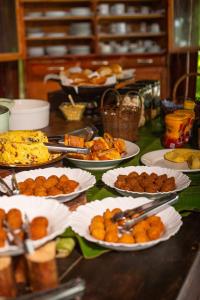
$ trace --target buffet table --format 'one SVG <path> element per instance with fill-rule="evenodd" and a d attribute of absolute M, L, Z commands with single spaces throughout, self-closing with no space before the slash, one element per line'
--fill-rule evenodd
<path fill-rule="evenodd" d="M 180 193 L 180 198 L 175 207 L 183 214 L 183 225 L 177 234 L 166 241 L 146 250 L 126 252 L 106 251 L 86 242 L 82 239 L 77 239 L 76 248 L 69 257 L 57 259 L 60 282 L 63 283 L 68 281 L 73 278 L 80 277 L 85 280 L 86 288 L 83 298 L 88 300 L 103 299 L 132 299 L 141 300 L 150 299 L 181 300 L 185 299 L 190 300 L 199 299 L 200 291 L 199 279 L 200 273 L 200 250 L 199 252 L 200 238 L 199 232 L 200 224 L 200 172 L 188 174 L 192 182 L 190 187 Z M 137 143 L 141 150 L 139 155 L 123 164 L 123 166 L 136 165 L 140 164 L 140 155 L 153 150 L 161 149 L 160 138 L 160 133 L 157 127 L 148 125 L 140 130 L 140 138 Z M 53 135 L 71 131 L 85 126 L 91 124 L 91 119 L 84 120 L 79 122 L 66 122 L 59 112 L 52 112 L 49 127 L 43 130 L 49 135 Z M 96 176 L 97 185 L 85 193 L 87 201 L 91 201 L 97 199 L 102 199 L 109 196 L 117 196 L 116 192 L 113 192 L 105 187 L 101 179 L 103 171 L 97 171 L 92 173 Z M 0 170 L 0 175 L 5 176 L 10 170 Z M 57 164 L 69 166 L 67 160 L 65 160 Z"/>

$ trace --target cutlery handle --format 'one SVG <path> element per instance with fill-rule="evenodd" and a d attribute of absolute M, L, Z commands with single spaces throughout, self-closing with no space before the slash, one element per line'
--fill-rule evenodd
<path fill-rule="evenodd" d="M 66 146 L 58 144 L 54 143 L 56 144 L 50 143 L 44 143 L 45 145 L 48 149 L 48 150 L 56 152 L 60 152 L 73 153 L 77 153 L 86 154 L 90 153 L 90 149 L 86 148 L 74 147 Z"/>

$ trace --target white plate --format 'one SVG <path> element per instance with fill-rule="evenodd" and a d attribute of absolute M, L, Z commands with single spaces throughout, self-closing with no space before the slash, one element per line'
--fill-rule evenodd
<path fill-rule="evenodd" d="M 128 167 L 115 169 L 107 172 L 103 174 L 102 179 L 103 182 L 108 186 L 114 189 L 121 194 L 125 196 L 140 197 L 142 196 L 147 197 L 152 199 L 156 199 L 171 194 L 171 193 L 180 191 L 186 188 L 190 185 L 190 180 L 188 176 L 179 171 L 176 171 L 171 169 L 156 167 L 136 166 L 138 167 L 130 166 Z M 169 177 L 175 177 L 175 179 L 176 189 L 172 191 L 168 192 L 147 193 L 145 192 L 136 192 L 128 191 L 117 188 L 114 184 L 117 179 L 118 175 L 127 175 L 133 171 L 137 172 L 139 174 L 143 173 L 141 172 L 145 172 L 148 174 L 155 173 L 159 175 L 166 174 L 168 178 Z"/>
<path fill-rule="evenodd" d="M 153 246 L 157 244 L 162 241 L 168 240 L 169 238 L 177 233 L 182 224 L 181 217 L 179 213 L 172 207 L 170 206 L 158 214 L 161 218 L 165 226 L 165 231 L 161 238 L 156 240 L 144 243 L 127 244 L 121 243 L 111 243 L 95 239 L 95 238 L 90 235 L 89 231 L 89 227 L 92 218 L 96 215 L 102 215 L 107 208 L 112 209 L 116 208 L 120 208 L 123 210 L 133 208 L 143 204 L 149 202 L 150 200 L 144 197 L 138 198 L 126 197 L 122 197 L 112 198 L 110 197 L 100 201 L 99 200 L 93 201 L 83 206 L 78 207 L 78 209 L 70 215 L 69 220 L 70 225 L 74 231 L 87 240 L 93 242 L 110 249 L 122 251 L 142 250 Z"/>
<path fill-rule="evenodd" d="M 43 176 L 47 178 L 52 175 L 55 175 L 59 177 L 63 175 L 67 175 L 69 179 L 77 181 L 79 185 L 75 191 L 71 193 L 67 194 L 63 194 L 54 196 L 42 197 L 43 198 L 53 198 L 59 201 L 60 202 L 66 202 L 71 200 L 75 198 L 83 192 L 95 185 L 96 181 L 95 177 L 90 173 L 86 171 L 80 169 L 64 168 L 60 167 L 58 168 L 54 167 L 50 167 L 50 168 L 32 170 L 16 173 L 16 178 L 18 182 L 24 181 L 28 178 L 30 178 L 34 179 L 38 176 Z M 8 176 L 4 178 L 4 179 L 9 186 L 11 187 L 11 175 Z"/>
<path fill-rule="evenodd" d="M 103 160 L 99 161 L 95 160 L 84 160 L 66 157 L 67 159 L 77 167 L 84 169 L 93 170 L 105 170 L 110 169 L 115 167 L 123 161 L 135 156 L 136 155 L 139 153 L 140 149 L 137 145 L 129 141 L 125 141 L 126 147 L 126 155 L 124 155 L 121 159 L 109 160 Z"/>
<path fill-rule="evenodd" d="M 46 200 L 40 197 L 29 196 L 29 197 L 21 195 L 17 195 L 10 197 L 4 196 L 0 198 L 0 208 L 3 208 L 6 212 L 12 208 L 16 208 L 20 210 L 23 217 L 24 213 L 26 213 L 30 221 L 37 216 L 43 216 L 47 218 L 49 222 L 48 231 L 48 235 L 41 239 L 32 242 L 35 248 L 39 247 L 49 241 L 53 239 L 60 234 L 62 234 L 69 225 L 68 218 L 71 213 L 67 207 L 59 202 L 52 199 Z M 14 250 L 18 247 L 14 246 L 5 245 L 7 246 L 0 248 L 0 255 L 3 255 L 3 252 L 10 250 Z"/>
<path fill-rule="evenodd" d="M 147 166 L 157 166 L 161 167 L 168 168 L 184 172 L 199 172 L 200 170 L 200 169 L 190 169 L 188 166 L 187 162 L 181 163 L 177 163 L 171 162 L 165 159 L 164 158 L 164 154 L 168 152 L 174 150 L 172 149 L 164 149 L 162 150 L 158 150 L 146 153 L 147 154 L 142 155 L 141 160 L 142 163 Z M 196 151 L 198 151 L 197 149 Z"/>

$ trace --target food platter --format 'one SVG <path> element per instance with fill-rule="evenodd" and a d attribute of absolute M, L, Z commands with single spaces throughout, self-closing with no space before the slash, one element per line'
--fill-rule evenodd
<path fill-rule="evenodd" d="M 139 166 L 138 167 L 130 166 L 131 167 L 119 168 L 112 170 L 110 170 L 103 174 L 102 179 L 103 182 L 108 186 L 113 189 L 114 189 L 120 194 L 124 196 L 140 197 L 143 196 L 152 199 L 157 199 L 168 195 L 172 193 L 180 191 L 186 188 L 190 185 L 190 180 L 188 176 L 179 171 L 174 170 L 170 169 L 157 167 Z M 176 189 L 172 191 L 166 192 L 146 193 L 148 192 L 135 192 L 117 188 L 114 184 L 117 179 L 118 175 L 127 175 L 132 172 L 135 172 L 139 174 L 143 173 L 141 172 L 145 172 L 148 174 L 154 173 L 158 175 L 166 174 L 168 178 L 169 177 L 174 177 L 175 179 Z"/>
<path fill-rule="evenodd" d="M 101 240 L 98 240 L 91 236 L 89 232 L 89 226 L 92 218 L 96 215 L 102 215 L 108 207 L 110 209 L 119 208 L 123 210 L 127 209 L 134 208 L 145 203 L 149 202 L 150 200 L 144 197 L 137 198 L 127 197 L 120 197 L 114 198 L 110 197 L 102 200 L 101 201 L 97 200 L 89 203 L 83 206 L 78 207 L 78 209 L 70 215 L 69 220 L 70 225 L 74 231 L 84 238 L 89 241 L 100 245 L 107 248 L 119 251 L 128 251 L 141 250 L 149 248 L 163 241 L 167 240 L 178 232 L 182 224 L 181 217 L 179 213 L 172 207 L 170 206 L 157 215 L 160 216 L 165 227 L 165 231 L 163 235 L 158 239 L 151 241 L 143 243 L 135 243 L 131 244 L 117 243 L 106 242 Z"/>
<path fill-rule="evenodd" d="M 66 159 L 71 163 L 77 167 L 80 168 L 88 170 L 105 170 L 113 168 L 120 164 L 121 162 L 131 158 L 135 156 L 139 153 L 140 149 L 136 144 L 129 141 L 125 141 L 126 150 L 126 154 L 122 156 L 122 158 L 121 159 L 107 160 L 87 160 L 79 159 L 68 157 L 66 155 Z"/>
<path fill-rule="evenodd" d="M 50 165 L 60 161 L 64 158 L 65 158 L 66 154 L 67 153 L 50 153 L 50 159 L 48 161 L 41 163 L 23 164 L 8 164 L 0 162 L 0 167 L 7 168 L 15 168 L 19 170 L 22 169 L 28 169 L 39 168 L 41 167 Z"/>
<path fill-rule="evenodd" d="M 141 156 L 141 161 L 144 165 L 149 166 L 155 166 L 159 167 L 168 168 L 184 172 L 199 172 L 200 170 L 200 169 L 190 169 L 187 164 L 187 162 L 179 163 L 171 162 L 165 159 L 164 156 L 167 152 L 171 151 L 173 149 L 163 149 L 161 150 L 157 150 L 150 152 L 147 153 Z"/>
<path fill-rule="evenodd" d="M 1 197 L 0 202 L 0 208 L 3 208 L 6 212 L 12 208 L 18 208 L 22 213 L 22 217 L 26 213 L 30 221 L 37 216 L 43 216 L 47 218 L 49 222 L 48 235 L 41 239 L 33 241 L 33 246 L 36 248 L 41 246 L 47 242 L 53 239 L 60 234 L 62 234 L 69 225 L 68 220 L 71 213 L 67 207 L 57 201 L 50 199 L 47 202 L 44 198 L 30 196 L 28 200 L 26 196 L 20 195 L 19 195 L 9 197 L 5 196 Z M 16 246 L 12 246 L 7 244 L 5 247 L 0 248 L 0 255 L 6 255 L 6 252 L 9 251 L 15 250 L 18 248 Z"/>
<path fill-rule="evenodd" d="M 70 180 L 74 180 L 78 182 L 78 187 L 72 192 L 68 194 L 60 194 L 52 196 L 51 195 L 42 197 L 43 198 L 49 198 L 47 199 L 53 198 L 60 202 L 66 202 L 71 200 L 75 198 L 93 186 L 96 182 L 96 180 L 94 176 L 88 172 L 80 169 L 75 169 L 59 167 L 50 167 L 48 168 L 42 169 L 38 169 L 26 171 L 24 171 L 16 173 L 16 178 L 18 183 L 23 181 L 29 178 L 35 179 L 38 176 L 43 176 L 47 178 L 52 175 L 58 176 L 59 177 L 63 175 L 66 175 Z M 12 175 L 10 175 L 4 178 L 4 179 L 10 188 L 11 186 L 11 179 Z M 29 201 L 28 198 L 27 201 Z"/>

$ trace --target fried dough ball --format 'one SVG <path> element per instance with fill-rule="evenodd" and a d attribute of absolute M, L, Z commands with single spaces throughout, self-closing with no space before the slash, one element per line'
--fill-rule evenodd
<path fill-rule="evenodd" d="M 110 209 L 106 209 L 106 210 L 103 215 L 104 220 L 112 218 L 112 211 L 111 213 Z"/>
<path fill-rule="evenodd" d="M 93 237 L 99 240 L 104 240 L 105 236 L 105 230 L 102 228 L 96 227 L 98 228 L 95 228 L 90 232 Z"/>
<path fill-rule="evenodd" d="M 151 227 L 147 230 L 147 234 L 150 240 L 154 240 L 159 238 L 161 236 L 162 232 L 160 228 L 156 226 L 149 226 Z"/>
<path fill-rule="evenodd" d="M 49 189 L 55 185 L 55 181 L 54 178 L 47 178 L 45 182 L 43 183 L 43 187 L 46 187 L 44 188 Z"/>
<path fill-rule="evenodd" d="M 135 243 L 135 239 L 134 238 L 131 234 L 127 233 L 125 233 L 118 239 L 118 243 L 126 243 L 130 244 Z"/>
<path fill-rule="evenodd" d="M 19 182 L 18 184 L 20 192 L 23 193 L 24 193 L 24 192 L 27 188 L 27 184 L 24 182 Z"/>
<path fill-rule="evenodd" d="M 150 184 L 152 185 L 147 185 L 144 190 L 145 192 L 150 193 L 156 193 L 158 190 L 156 185 Z"/>
<path fill-rule="evenodd" d="M 118 230 L 118 225 L 116 223 L 110 222 L 108 224 L 107 222 L 107 226 L 105 223 L 105 228 L 106 232 L 109 231 L 116 231 L 117 234 Z"/>
<path fill-rule="evenodd" d="M 141 232 L 145 232 L 150 226 L 150 224 L 146 221 L 148 220 L 144 220 L 142 221 L 141 221 L 135 225 L 134 226 L 132 230 L 133 235 L 134 235 Z"/>
<path fill-rule="evenodd" d="M 29 188 L 27 188 L 22 192 L 23 194 L 28 196 L 33 195 L 34 195 L 33 189 L 28 187 Z"/>
<path fill-rule="evenodd" d="M 144 192 L 144 189 L 139 183 L 134 186 L 134 191 L 137 192 Z M 132 191 L 133 191 L 133 190 L 132 189 Z"/>
<path fill-rule="evenodd" d="M 3 222 L 6 216 L 5 210 L 1 208 L 0 209 L 0 228 L 3 224 Z"/>
<path fill-rule="evenodd" d="M 136 243 L 142 243 L 147 242 L 149 241 L 149 237 L 147 235 L 146 231 L 140 231 L 142 232 L 137 232 L 134 236 Z"/>
<path fill-rule="evenodd" d="M 59 189 L 55 186 L 53 186 L 48 189 L 48 193 L 46 194 L 53 196 L 54 196 L 58 195 L 63 194 L 62 190 Z"/>
<path fill-rule="evenodd" d="M 19 229 L 22 225 L 22 218 L 21 211 L 15 208 L 9 210 L 6 216 L 7 221 L 9 225 L 12 229 Z"/>
<path fill-rule="evenodd" d="M 5 246 L 5 242 L 7 238 L 7 236 L 6 231 L 2 228 L 0 228 L 0 247 L 4 247 Z"/>
<path fill-rule="evenodd" d="M 37 196 L 47 196 L 48 195 L 46 190 L 47 189 L 41 186 L 39 186 L 35 188 L 34 191 L 34 195 Z"/>
<path fill-rule="evenodd" d="M 154 215 L 149 217 L 145 220 L 151 225 L 149 226 L 153 225 L 156 225 L 162 223 L 161 218 L 158 216 Z"/>
<path fill-rule="evenodd" d="M 61 177 L 60 175 L 59 181 L 60 183 L 64 183 L 68 181 L 69 179 L 66 175 L 62 175 Z"/>
<path fill-rule="evenodd" d="M 118 241 L 118 235 L 116 231 L 112 230 L 110 231 L 106 231 L 105 235 L 104 240 L 108 242 L 114 242 L 114 243 Z"/>
<path fill-rule="evenodd" d="M 43 184 L 46 180 L 47 179 L 43 176 L 39 176 L 35 178 L 36 187 L 38 185 L 43 185 Z"/>
<path fill-rule="evenodd" d="M 25 183 L 27 187 L 32 188 L 36 187 L 35 186 L 35 182 L 32 178 L 28 178 L 23 182 Z"/>
<path fill-rule="evenodd" d="M 175 187 L 175 181 L 174 177 L 173 177 L 166 179 L 166 180 L 161 187 L 160 191 L 163 192 L 167 192 L 175 189 L 176 185 Z"/>
<path fill-rule="evenodd" d="M 48 223 L 49 223 L 47 218 L 43 216 L 40 216 L 33 218 L 31 222 L 31 224 L 42 226 L 48 227 Z"/>
<path fill-rule="evenodd" d="M 31 239 L 33 240 L 37 240 L 42 238 L 46 236 L 47 236 L 47 227 L 45 226 L 41 226 L 37 224 L 35 226 L 34 222 L 33 224 L 31 223 L 29 227 Z"/>
<path fill-rule="evenodd" d="M 138 176 L 139 176 L 137 172 L 134 171 L 128 174 L 129 179 L 130 178 L 138 178 Z"/>

